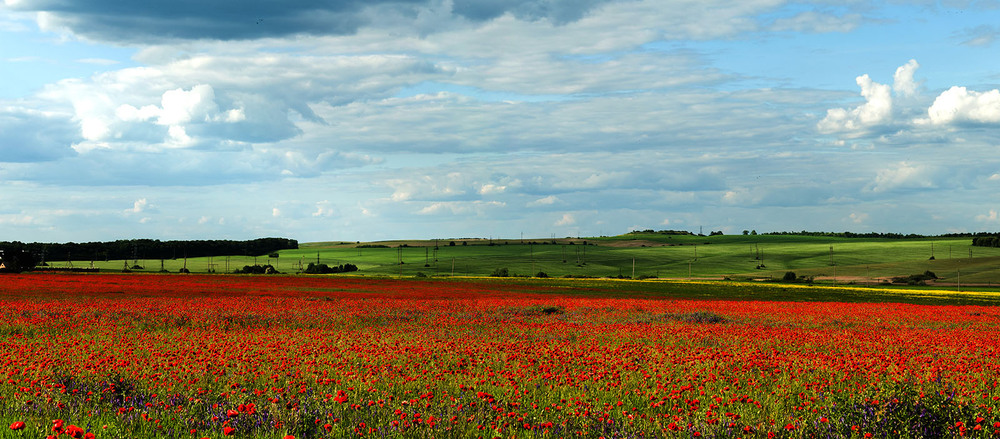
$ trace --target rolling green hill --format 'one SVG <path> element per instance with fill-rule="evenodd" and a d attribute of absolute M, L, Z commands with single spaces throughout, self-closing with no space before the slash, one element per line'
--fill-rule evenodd
<path fill-rule="evenodd" d="M 729 235 L 709 236 L 632 233 L 615 237 L 542 239 L 471 239 L 373 242 L 320 242 L 300 244 L 299 249 L 279 251 L 279 258 L 241 256 L 139 261 L 145 272 L 167 271 L 176 272 L 185 265 L 191 272 L 230 272 L 245 265 L 272 264 L 285 273 L 299 271 L 312 261 L 332 265 L 351 263 L 360 267 L 356 275 L 408 276 L 487 276 L 504 267 L 512 275 L 532 276 L 542 272 L 551 277 L 634 277 L 730 279 L 781 279 L 788 270 L 801 277 L 813 277 L 816 282 L 869 284 L 895 277 L 930 272 L 936 273 L 938 284 L 1000 284 L 1000 248 L 972 247 L 970 238 L 853 238 L 793 235 Z M 122 270 L 126 261 L 94 261 L 92 266 L 106 270 Z M 74 261 L 73 267 L 90 267 L 91 261 Z M 55 267 L 68 266 L 63 262 L 56 262 Z"/>

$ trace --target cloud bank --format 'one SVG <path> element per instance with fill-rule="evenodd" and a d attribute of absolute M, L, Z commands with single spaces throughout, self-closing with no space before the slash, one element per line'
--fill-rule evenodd
<path fill-rule="evenodd" d="M 68 75 L 23 97 L 0 100 L 0 182 L 0 221 L 31 239 L 69 240 L 118 238 L 120 234 L 175 238 L 286 235 L 305 240 L 533 234 L 537 236 L 616 233 L 636 225 L 704 228 L 724 231 L 865 228 L 899 232 L 900 218 L 912 219 L 905 231 L 939 232 L 987 223 L 976 219 L 992 208 L 978 205 L 1000 188 L 992 129 L 1000 120 L 1000 91 L 981 75 L 976 83 L 941 77 L 940 57 L 922 57 L 923 47 L 871 61 L 852 46 L 827 43 L 885 26 L 916 25 L 920 20 L 883 21 L 901 5 L 813 7 L 776 0 L 656 1 L 432 0 L 220 3 L 5 0 L 3 10 L 27 19 L 2 27 L 10 32 L 33 33 L 89 45 L 112 44 L 135 51 L 128 62 L 75 53 L 70 62 L 94 67 L 92 75 Z M 830 65 L 866 67 L 818 80 L 823 73 L 795 63 L 800 54 L 829 60 Z M 736 49 L 757 46 L 788 50 L 748 54 L 742 62 Z M 967 50 L 980 50 L 990 43 L 956 43 Z M 947 212 L 926 200 L 946 198 Z M 762 66 L 763 54 L 784 62 Z M 934 13 L 911 7 L 912 14 Z M 941 37 L 953 42 L 960 32 Z"/>

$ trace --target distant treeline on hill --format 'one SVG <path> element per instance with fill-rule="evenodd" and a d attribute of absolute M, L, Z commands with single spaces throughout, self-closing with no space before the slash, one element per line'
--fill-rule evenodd
<path fill-rule="evenodd" d="M 120 240 L 109 242 L 63 243 L 38 243 L 0 242 L 0 248 L 12 254 L 16 252 L 26 252 L 34 256 L 38 263 L 45 261 L 92 260 L 170 259 L 233 255 L 259 256 L 286 249 L 298 249 L 298 240 L 283 238 L 261 238 L 247 241 L 221 240 L 185 240 L 165 241 L 146 239 Z"/>
<path fill-rule="evenodd" d="M 972 244 L 973 246 L 990 247 L 1000 247 L 1000 235 L 994 234 L 990 235 L 978 235 L 973 237 Z"/>
<path fill-rule="evenodd" d="M 651 234 L 674 235 L 695 235 L 692 233 L 687 231 L 675 230 L 659 230 L 647 229 L 645 230 L 636 230 L 627 233 L 630 234 Z"/>
<path fill-rule="evenodd" d="M 925 238 L 925 235 L 913 234 L 887 233 L 870 232 L 866 233 L 842 232 L 811 232 L 807 231 L 789 232 L 770 232 L 762 233 L 762 235 L 786 235 L 809 236 L 835 237 L 844 238 L 871 238 L 894 239 L 906 239 Z M 956 236 L 963 236 L 961 235 L 953 235 Z"/>
<path fill-rule="evenodd" d="M 1000 234 L 993 232 L 978 232 L 950 233 L 938 235 L 930 235 L 870 232 L 864 233 L 846 232 L 813 232 L 802 230 L 804 231 L 785 231 L 760 233 L 760 235 L 809 236 L 848 238 L 869 238 L 892 239 L 914 239 L 938 237 L 943 238 L 955 238 L 970 237 L 975 239 L 973 245 L 984 246 L 1000 247 Z M 674 235 L 701 236 L 691 232 L 679 230 L 659 230 L 647 229 L 628 232 L 628 234 L 651 234 Z M 743 235 L 759 235 L 756 231 L 743 231 Z M 723 235 L 722 231 L 712 231 L 710 235 Z M 976 239 L 982 242 L 977 244 Z"/>
<path fill-rule="evenodd" d="M 938 235 L 905 234 L 895 233 L 881 233 L 871 232 L 865 233 L 843 232 L 816 232 L 801 231 L 797 232 L 774 232 L 762 233 L 765 235 L 788 235 L 811 236 L 819 236 L 849 238 L 871 238 L 896 239 L 943 238 L 973 238 L 973 245 L 981 245 L 975 243 L 977 239 L 984 238 L 995 238 L 1000 235 L 994 232 L 979 232 L 949 233 Z"/>

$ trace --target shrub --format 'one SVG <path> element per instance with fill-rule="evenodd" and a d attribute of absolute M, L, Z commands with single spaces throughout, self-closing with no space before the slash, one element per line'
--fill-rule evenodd
<path fill-rule="evenodd" d="M 358 267 L 356 265 L 348 263 L 332 267 L 326 264 L 320 263 L 322 264 L 309 263 L 304 272 L 308 274 L 324 274 L 341 273 L 358 271 Z"/>
<path fill-rule="evenodd" d="M 793 272 L 789 271 L 784 274 L 784 275 L 782 279 L 784 282 L 795 282 L 797 278 L 796 274 Z"/>
<path fill-rule="evenodd" d="M 241 269 L 237 269 L 233 272 L 236 274 L 277 274 L 279 273 L 270 263 L 265 265 L 246 265 Z"/>
<path fill-rule="evenodd" d="M 542 278 L 548 278 L 549 276 L 543 271 L 539 271 L 535 276 L 535 277 Z"/>
<path fill-rule="evenodd" d="M 526 315 L 548 315 L 561 314 L 565 313 L 565 308 L 560 305 L 533 305 L 526 308 L 516 311 L 516 313 Z"/>
<path fill-rule="evenodd" d="M 892 284 L 922 285 L 926 285 L 926 280 L 938 279 L 935 273 L 930 271 L 926 271 L 922 274 L 916 274 L 908 276 L 892 277 Z"/>
<path fill-rule="evenodd" d="M 508 268 L 498 268 L 489 276 L 494 277 L 509 277 L 510 275 Z"/>

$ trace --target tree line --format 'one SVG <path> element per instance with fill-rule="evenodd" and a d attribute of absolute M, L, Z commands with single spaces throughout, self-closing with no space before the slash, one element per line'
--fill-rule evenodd
<path fill-rule="evenodd" d="M 0 249 L 7 259 L 22 259 L 33 258 L 37 264 L 50 261 L 89 260 L 171 259 L 234 255 L 258 256 L 272 253 L 281 250 L 298 248 L 298 241 L 293 239 L 269 237 L 243 241 L 231 240 L 178 240 L 164 241 L 148 239 L 119 240 L 106 242 L 66 243 L 42 243 L 0 242 Z"/>
<path fill-rule="evenodd" d="M 989 247 L 1000 247 L 1000 235 L 987 235 L 983 236 L 977 236 L 973 237 L 972 242 L 972 246 Z"/>

